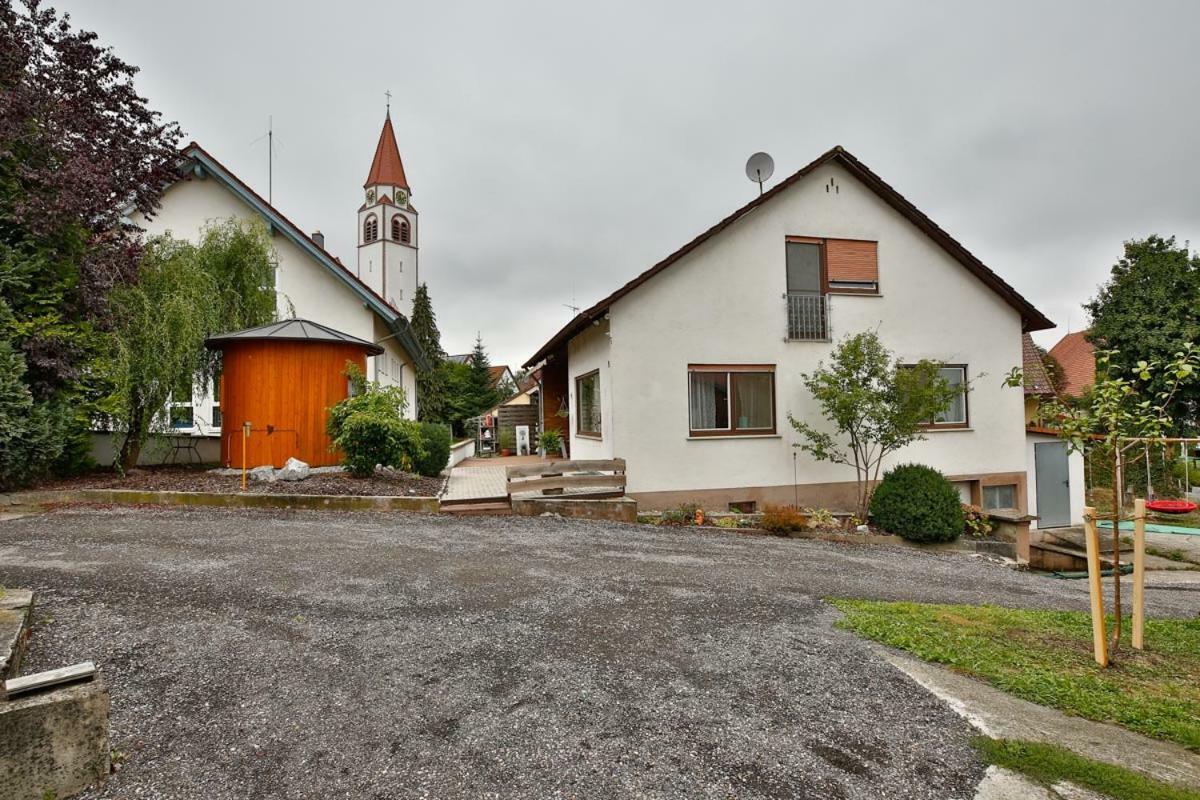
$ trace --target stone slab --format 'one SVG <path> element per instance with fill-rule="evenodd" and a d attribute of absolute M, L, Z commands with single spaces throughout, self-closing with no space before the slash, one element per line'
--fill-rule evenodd
<path fill-rule="evenodd" d="M 7 589 L 0 596 L 0 682 L 17 676 L 27 647 L 34 603 L 32 591 Z"/>
<path fill-rule="evenodd" d="M 103 781 L 110 772 L 108 732 L 109 693 L 98 678 L 90 682 L 0 703 L 0 797 L 12 800 L 43 800 L 47 797 L 65 798 Z"/>
<path fill-rule="evenodd" d="M 637 502 L 630 498 L 604 499 L 568 499 L 522 498 L 514 497 L 512 501 L 513 514 L 524 516 L 540 516 L 545 513 L 556 514 L 563 517 L 595 519 L 633 523 L 637 522 Z"/>

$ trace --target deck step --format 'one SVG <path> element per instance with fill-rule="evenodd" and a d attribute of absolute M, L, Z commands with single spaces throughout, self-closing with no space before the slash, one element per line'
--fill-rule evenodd
<path fill-rule="evenodd" d="M 450 504 L 443 503 L 441 507 L 441 513 L 462 516 L 510 515 L 512 511 L 510 503 L 506 500 L 502 502 L 497 501 L 471 502 L 458 502 Z"/>

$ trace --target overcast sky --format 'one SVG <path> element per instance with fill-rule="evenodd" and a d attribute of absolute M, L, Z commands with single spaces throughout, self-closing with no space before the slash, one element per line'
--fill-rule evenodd
<path fill-rule="evenodd" d="M 259 141 L 272 115 L 277 138 L 274 203 L 303 229 L 325 231 L 329 249 L 353 265 L 357 206 L 384 116 L 385 90 L 393 92 L 392 115 L 421 227 L 421 276 L 429 285 L 447 351 L 464 352 L 480 330 L 494 362 L 518 366 L 570 318 L 569 303 L 587 307 L 756 195 L 743 173 L 745 158 L 759 149 L 773 154 L 780 180 L 835 144 L 845 146 L 993 268 L 1060 326 L 1037 337 L 1046 346 L 1086 323 L 1081 307 L 1121 252 L 1121 241 L 1158 232 L 1200 243 L 1200 2 L 812 3 L 662 3 L 250 2 L 117 2 L 48 0 L 143 70 L 137 85 L 150 102 L 265 196 L 267 179 L 266 143 Z"/>

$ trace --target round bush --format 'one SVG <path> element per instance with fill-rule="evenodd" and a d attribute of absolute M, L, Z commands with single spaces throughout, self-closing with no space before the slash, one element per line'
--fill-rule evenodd
<path fill-rule="evenodd" d="M 437 477 L 449 463 L 451 446 L 451 432 L 449 427 L 440 423 L 420 423 L 420 432 L 424 450 L 423 455 L 414 461 L 414 470 L 425 477 Z"/>
<path fill-rule="evenodd" d="M 901 465 L 887 472 L 873 494 L 870 506 L 871 518 L 884 530 L 918 542 L 945 542 L 955 540 L 964 531 L 965 522 L 960 497 L 954 487 L 937 470 L 921 465 Z"/>
<path fill-rule="evenodd" d="M 389 466 L 408 471 L 424 453 L 420 430 L 417 424 L 397 417 L 388 413 L 360 412 L 348 415 L 341 423 L 340 436 L 333 442 L 343 453 L 343 464 L 349 472 L 357 477 L 366 477 L 372 475 L 376 465 Z"/>

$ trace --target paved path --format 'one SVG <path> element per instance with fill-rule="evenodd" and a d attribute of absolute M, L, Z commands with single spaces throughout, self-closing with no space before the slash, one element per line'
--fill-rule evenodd
<path fill-rule="evenodd" d="M 91 659 L 99 664 L 112 693 L 111 746 L 129 755 L 125 767 L 89 798 L 565 797 L 905 799 L 969 800 L 985 771 L 968 743 L 973 731 L 963 719 L 857 638 L 832 626 L 838 614 L 819 599 L 829 595 L 1087 609 L 1086 586 L 1022 573 L 963 555 L 547 518 L 309 512 L 96 509 L 65 510 L 0 523 L 0 583 L 37 589 L 40 611 L 27 667 L 31 671 Z M 1195 616 L 1200 595 L 1186 591 L 1147 591 L 1150 613 Z"/>
<path fill-rule="evenodd" d="M 1200 789 L 1200 756 L 1175 743 L 1152 739 L 1118 726 L 1066 715 L 1058 710 L 1019 699 L 986 684 L 879 646 L 878 652 L 919 683 L 940 697 L 984 734 L 993 737 L 1043 742 L 1064 747 L 1088 758 L 1141 772 L 1155 779 Z"/>
<path fill-rule="evenodd" d="M 452 468 L 442 499 L 444 501 L 459 501 L 503 498 L 507 497 L 506 474 L 504 466 L 482 465 L 469 465 L 465 462 Z"/>

